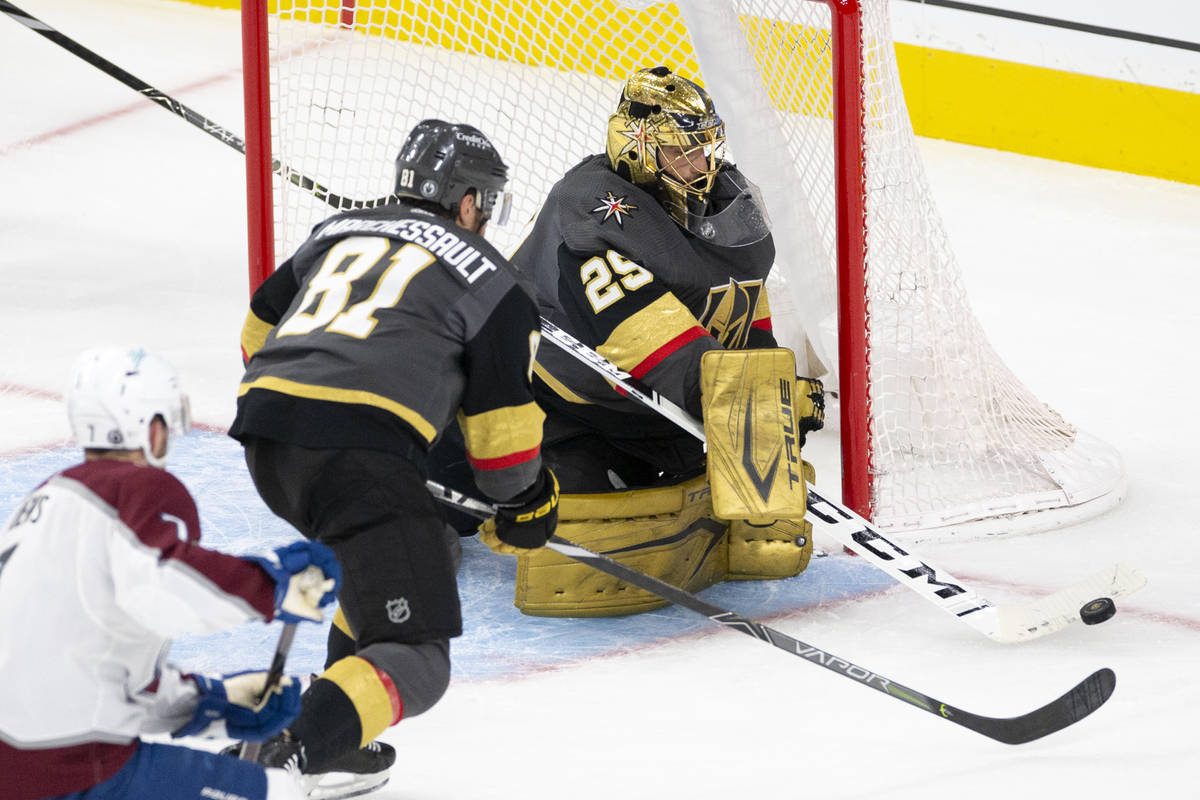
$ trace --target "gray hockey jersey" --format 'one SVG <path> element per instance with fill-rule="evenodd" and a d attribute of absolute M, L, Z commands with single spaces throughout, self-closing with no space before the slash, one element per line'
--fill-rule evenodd
<path fill-rule="evenodd" d="M 256 290 L 243 332 L 243 350 L 249 361 L 239 390 L 238 413 L 230 432 L 236 439 L 251 434 L 313 448 L 352 447 L 392 451 L 420 462 L 444 429 L 457 417 L 479 488 L 496 499 L 507 499 L 528 487 L 539 473 L 543 413 L 534 401 L 529 376 L 541 329 L 531 293 L 519 284 L 510 265 L 481 237 L 422 210 L 400 204 L 335 216 L 318 226 L 307 241 Z"/>
<path fill-rule="evenodd" d="M 765 282 L 775 256 L 772 237 L 741 247 L 717 247 L 683 230 L 651 195 L 610 170 L 606 155 L 594 155 L 574 167 L 551 190 L 529 233 L 511 261 L 535 284 L 541 314 L 677 404 L 699 415 L 699 358 L 708 348 L 775 347 Z M 620 394 L 604 380 L 555 346 L 540 351 L 536 366 L 538 398 L 548 413 L 564 413 L 621 436 L 672 433 L 673 425 Z"/>

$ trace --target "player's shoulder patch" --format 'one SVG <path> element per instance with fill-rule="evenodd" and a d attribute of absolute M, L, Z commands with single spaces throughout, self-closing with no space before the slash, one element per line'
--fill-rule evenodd
<path fill-rule="evenodd" d="M 626 196 L 616 196 L 611 190 L 604 192 L 603 196 L 595 198 L 599 204 L 591 209 L 591 213 L 598 215 L 600 224 L 603 224 L 613 219 L 618 227 L 623 228 L 627 217 L 632 216 L 639 206 L 628 201 Z"/>

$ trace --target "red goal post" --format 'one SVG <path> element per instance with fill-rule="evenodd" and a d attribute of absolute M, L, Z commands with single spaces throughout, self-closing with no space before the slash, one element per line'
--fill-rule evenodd
<path fill-rule="evenodd" d="M 924 176 L 898 78 L 886 0 L 542 0 L 481 0 L 468 4 L 438 0 L 243 0 L 250 281 L 255 287 L 304 237 L 311 226 L 335 210 L 302 186 L 297 173 L 341 196 L 369 200 L 391 191 L 393 158 L 405 133 L 421 118 L 436 117 L 475 124 L 492 139 L 511 168 L 515 221 L 531 219 L 550 185 L 582 157 L 603 150 L 605 123 L 625 78 L 635 69 L 664 63 L 707 86 L 727 124 L 730 157 L 764 190 L 779 255 L 769 284 L 777 337 L 838 394 L 843 502 L 889 531 L 921 538 L 1027 532 L 1074 522 L 1113 506 L 1124 492 L 1124 468 L 1112 449 L 1080 432 L 1029 392 L 995 354 L 975 319 Z M 522 238 L 518 228 L 490 232 L 501 251 L 511 251 Z"/>

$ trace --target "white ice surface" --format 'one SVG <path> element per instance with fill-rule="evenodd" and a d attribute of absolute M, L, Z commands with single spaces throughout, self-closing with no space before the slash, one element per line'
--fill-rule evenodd
<path fill-rule="evenodd" d="M 1040 741 L 1017 747 L 998 744 L 744 636 L 675 614 L 593 624 L 524 619 L 508 605 L 512 567 L 495 556 L 473 550 L 467 563 L 478 580 L 464 589 L 469 634 L 456 644 L 456 678 L 441 704 L 383 735 L 400 750 L 391 783 L 377 798 L 860 798 L 1200 798 L 1197 780 L 1200 644 L 1196 533 L 1200 429 L 1195 411 L 1200 250 L 1200 188 L 939 142 L 922 142 L 932 183 L 982 323 L 1005 360 L 1039 397 L 1122 452 L 1129 472 L 1129 496 L 1115 512 L 1077 527 L 1030 537 L 923 547 L 921 552 L 1001 604 L 1037 597 L 1119 560 L 1145 571 L 1150 585 L 1123 603 L 1112 621 L 1019 646 L 994 645 L 902 588 L 886 589 L 850 558 L 836 554 L 777 590 L 796 593 L 792 608 L 777 609 L 768 589 L 734 587 L 708 597 L 937 698 L 982 715 L 1015 716 L 1054 698 L 1097 667 L 1110 666 L 1118 674 L 1116 694 L 1088 720 Z M 60 391 L 76 353 L 94 343 L 142 342 L 174 361 L 185 377 L 203 433 L 180 448 L 176 469 L 201 501 L 207 539 L 241 551 L 288 536 L 254 500 L 234 446 L 218 434 L 231 422 L 240 365 L 236 343 L 247 300 L 242 157 L 12 20 L 1 18 L 0 269 L 6 290 L 0 328 L 0 515 L 50 470 L 71 461 Z M 241 131 L 240 49 L 236 13 L 142 0 L 22 0 L 20 5 L 224 126 Z M 231 670 L 267 663 L 274 630 L 260 628 L 254 642 L 180 655 Z M 836 493 L 835 429 L 829 429 L 811 447 L 821 487 Z M 292 666 L 306 669 L 319 657 L 319 631 L 301 641 Z"/>

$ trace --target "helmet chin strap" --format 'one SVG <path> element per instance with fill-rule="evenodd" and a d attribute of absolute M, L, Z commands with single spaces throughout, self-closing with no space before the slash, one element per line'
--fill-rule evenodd
<path fill-rule="evenodd" d="M 161 469 L 165 468 L 168 460 L 169 453 L 165 453 L 161 458 L 155 457 L 148 447 L 143 446 L 142 451 L 148 464 L 151 466 Z"/>

